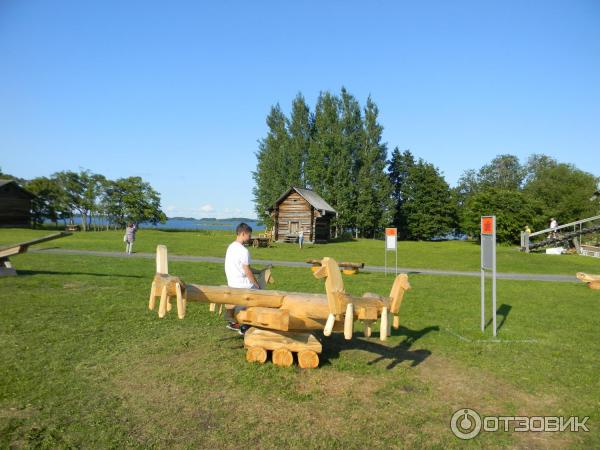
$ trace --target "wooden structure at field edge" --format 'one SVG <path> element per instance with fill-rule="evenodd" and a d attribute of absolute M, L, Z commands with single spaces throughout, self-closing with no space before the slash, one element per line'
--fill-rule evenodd
<path fill-rule="evenodd" d="M 587 283 L 588 287 L 595 290 L 600 290 L 600 275 L 590 275 L 582 272 L 578 272 L 576 275 L 579 280 L 583 282 Z"/>
<path fill-rule="evenodd" d="M 31 205 L 32 201 L 36 196 L 19 185 L 15 180 L 7 179 L 0 179 L 0 227 L 31 227 Z"/>
<path fill-rule="evenodd" d="M 281 195 L 269 211 L 274 223 L 273 235 L 275 241 L 283 241 L 287 239 L 297 242 L 299 230 L 304 231 L 304 239 L 308 242 L 324 243 L 331 238 L 331 219 L 337 217 L 337 212 L 321 197 L 312 190 L 294 187 L 290 187 L 286 192 Z"/>

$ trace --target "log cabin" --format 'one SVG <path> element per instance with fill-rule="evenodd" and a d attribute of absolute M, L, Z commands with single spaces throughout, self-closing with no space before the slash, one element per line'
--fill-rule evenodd
<path fill-rule="evenodd" d="M 269 211 L 274 223 L 273 236 L 275 241 L 288 241 L 297 242 L 299 230 L 303 230 L 305 241 L 310 242 L 323 243 L 329 241 L 331 234 L 331 219 L 337 217 L 337 213 L 325 200 L 312 190 L 292 187 L 281 195 Z"/>
<path fill-rule="evenodd" d="M 31 193 L 20 186 L 15 180 L 5 179 L 0 179 L 0 227 L 31 227 L 31 204 L 35 196 Z"/>

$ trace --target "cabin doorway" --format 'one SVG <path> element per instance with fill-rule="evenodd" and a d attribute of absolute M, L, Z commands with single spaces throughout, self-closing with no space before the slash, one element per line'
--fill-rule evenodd
<path fill-rule="evenodd" d="M 297 222 L 290 222 L 290 235 L 293 236 L 297 236 L 299 231 L 299 222 L 295 221 Z"/>

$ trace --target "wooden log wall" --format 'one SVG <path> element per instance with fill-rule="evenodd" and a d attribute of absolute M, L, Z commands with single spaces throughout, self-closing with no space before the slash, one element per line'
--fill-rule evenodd
<path fill-rule="evenodd" d="M 8 184 L 0 187 L 0 227 L 29 227 L 31 224 L 31 198 L 26 194 L 12 184 Z"/>

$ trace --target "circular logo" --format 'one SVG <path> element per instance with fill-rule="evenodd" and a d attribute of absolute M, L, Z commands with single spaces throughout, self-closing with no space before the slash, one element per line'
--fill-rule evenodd
<path fill-rule="evenodd" d="M 471 409 L 466 408 L 455 411 L 451 419 L 451 428 L 453 433 L 459 438 L 465 440 L 471 439 L 477 436 L 480 432 L 482 423 L 481 418 L 477 412 Z"/>

